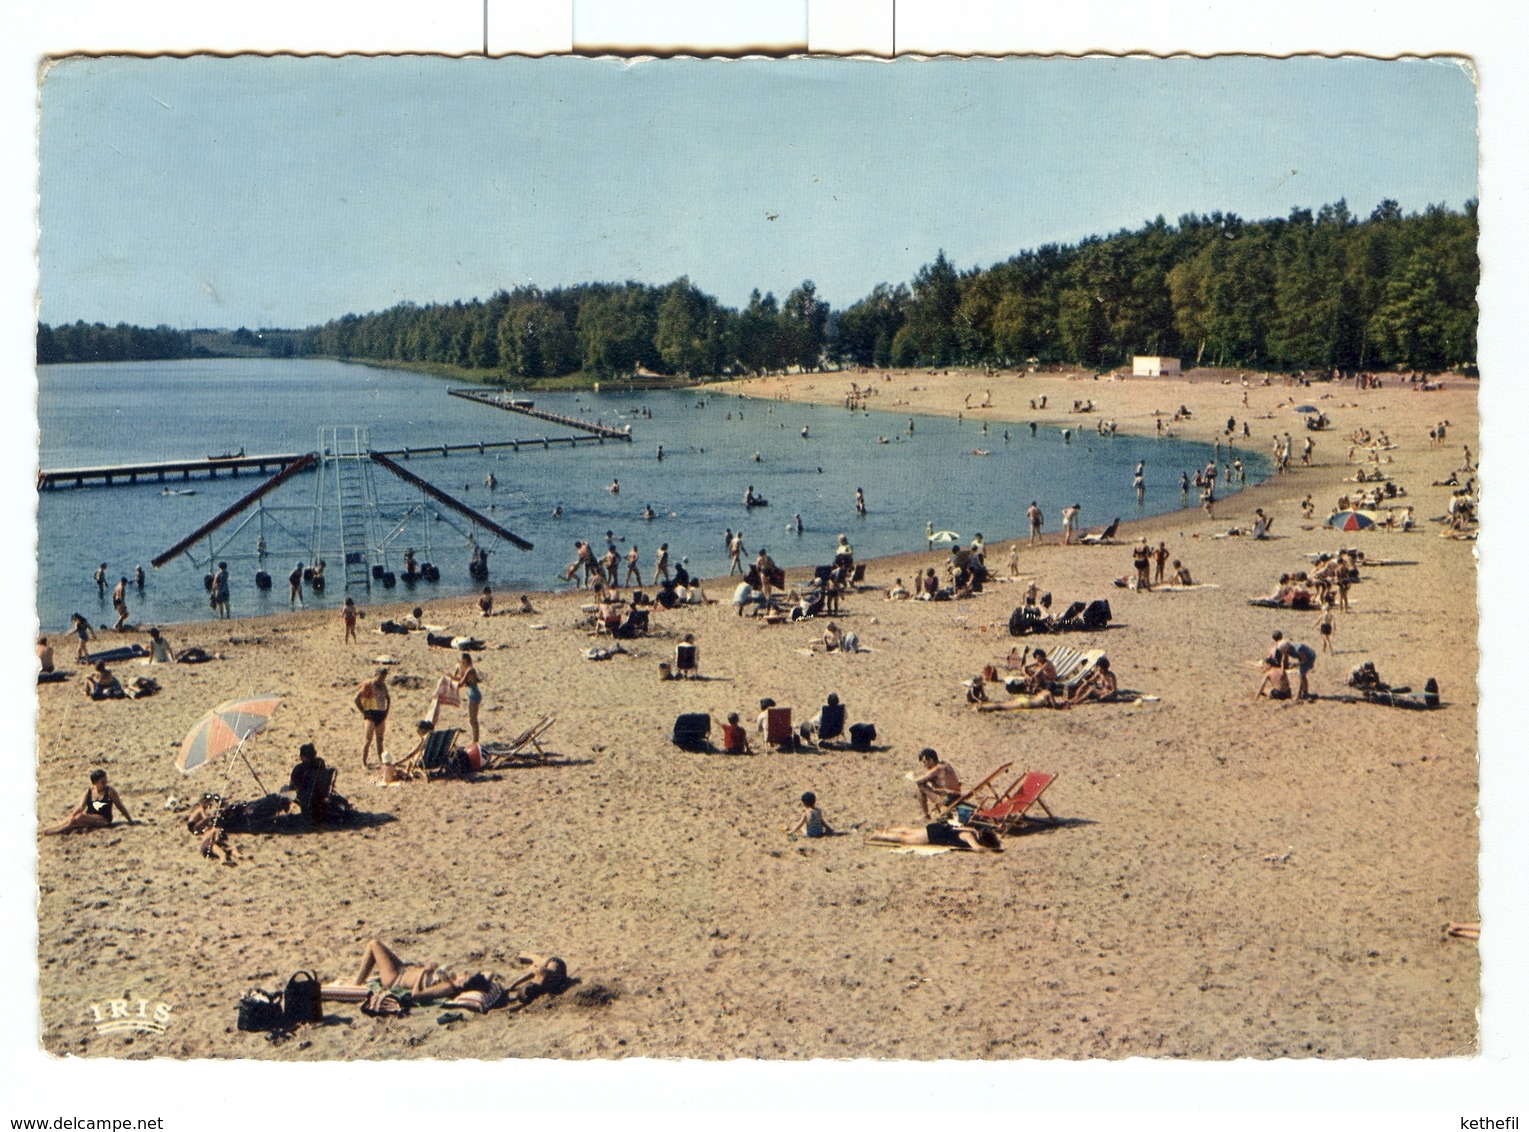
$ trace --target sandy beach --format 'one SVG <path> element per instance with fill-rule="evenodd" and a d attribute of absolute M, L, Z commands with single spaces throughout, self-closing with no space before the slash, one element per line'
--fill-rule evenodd
<path fill-rule="evenodd" d="M 1475 1053 L 1481 975 L 1475 942 L 1445 936 L 1442 924 L 1478 921 L 1476 544 L 1439 536 L 1451 489 L 1435 486 L 1478 450 L 1477 382 L 1446 378 L 1442 388 L 1251 385 L 1223 372 L 1155 381 L 923 372 L 801 375 L 738 383 L 750 396 L 841 403 L 853 383 L 874 388 L 869 407 L 1093 429 L 1100 418 L 1147 437 L 1181 405 L 1193 411 L 1175 433 L 1210 443 L 1232 418 L 1251 421 L 1250 449 L 1268 452 L 1273 434 L 1307 435 L 1291 405 L 1310 402 L 1331 417 L 1311 461 L 1216 504 L 1124 525 L 1113 546 L 1061 546 L 1057 507 L 1048 508 L 1043 546 L 1026 545 L 1024 485 L 990 484 L 1016 501 L 1009 530 L 985 532 L 994 582 L 973 599 L 938 603 L 884 601 L 883 589 L 949 557 L 945 549 L 874 562 L 836 620 L 870 650 L 850 656 L 809 651 L 822 623 L 775 625 L 735 615 L 724 580 L 707 586 L 717 604 L 653 614 L 653 632 L 606 661 L 586 660 L 585 592 L 535 596 L 538 613 L 479 618 L 470 597 L 425 601 L 427 620 L 482 639 L 483 739 L 505 741 L 548 714 L 548 765 L 505 768 L 464 780 L 386 786 L 361 764 L 355 689 L 383 653 L 398 658 L 388 748 L 397 751 L 455 653 L 374 629 L 415 603 L 369 604 L 353 645 L 333 613 L 165 627 L 176 649 L 197 645 L 221 657 L 201 666 L 118 666 L 119 675 L 154 675 L 163 690 L 141 701 L 87 702 L 76 681 L 39 687 L 38 818 L 51 824 L 80 799 L 92 767 L 103 766 L 139 824 L 39 841 L 39 968 L 43 1048 L 54 1054 L 138 1058 L 1105 1058 L 1452 1057 Z M 280 988 L 297 969 L 344 979 L 373 936 L 410 958 L 510 976 L 521 950 L 562 955 L 576 985 L 526 1008 L 437 1025 L 433 1006 L 390 1021 L 338 1003 L 284 1044 L 234 1030 L 238 999 L 250 987 Z M 354 826 L 230 838 L 250 858 L 228 868 L 205 859 L 166 800 L 210 789 L 257 795 L 248 769 L 211 766 L 186 779 L 173 765 L 184 734 L 212 704 L 263 692 L 283 699 L 270 727 L 245 749 L 267 787 L 284 783 L 300 743 L 313 741 L 364 821 Z M 1009 616 L 1031 578 L 1058 603 L 1107 598 L 1115 614 L 1108 631 L 1019 642 L 1101 648 L 1140 702 L 978 715 L 961 682 L 1010 653 Z M 903 855 L 865 842 L 871 827 L 922 822 L 907 774 L 924 746 L 936 747 L 971 785 L 1003 763 L 1058 775 L 1044 799 L 1060 821 L 1007 839 L 1002 854 Z M 1316 645 L 1318 614 L 1249 606 L 1311 553 L 1350 546 L 1396 564 L 1367 568 L 1310 679 L 1315 703 L 1254 701 L 1272 631 Z M 808 718 L 831 691 L 879 732 L 875 750 L 730 755 L 682 753 L 668 739 L 678 713 L 754 716 L 764 695 Z M 1316 526 L 1353 486 L 1348 436 L 1358 428 L 1390 434 L 1382 466 L 1416 508 L 1417 530 L 1337 533 Z M 1415 712 L 1344 701 L 1348 671 L 1365 660 L 1398 685 L 1438 678 L 1445 707 Z M 1142 594 L 1117 587 L 1137 536 L 1164 542 L 1203 587 Z M 124 998 L 172 1007 L 163 1033 L 98 1033 L 92 1006 Z M 660 682 L 657 670 L 685 632 L 696 636 L 704 679 Z M 844 836 L 789 840 L 806 789 Z M 1251 524 L 1255 506 L 1274 517 L 1273 538 L 1215 537 Z M 1428 440 L 1438 421 L 1450 422 L 1445 445 Z"/>

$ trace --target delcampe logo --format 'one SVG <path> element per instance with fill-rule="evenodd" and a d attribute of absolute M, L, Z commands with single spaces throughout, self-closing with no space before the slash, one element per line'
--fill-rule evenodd
<path fill-rule="evenodd" d="M 89 1003 L 87 1009 L 93 1020 L 96 1032 L 103 1034 L 130 1032 L 162 1034 L 167 1030 L 173 1007 L 169 1004 L 135 996 L 131 998 L 112 999 Z"/>

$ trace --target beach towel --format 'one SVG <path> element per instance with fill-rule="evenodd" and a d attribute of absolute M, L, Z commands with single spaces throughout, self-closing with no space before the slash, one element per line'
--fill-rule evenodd
<path fill-rule="evenodd" d="M 442 1004 L 444 1008 L 455 1008 L 468 1010 L 482 1015 L 500 1004 L 505 999 L 505 991 L 502 985 L 492 980 L 483 978 L 480 985 L 462 991 L 454 998 Z"/>
<path fill-rule="evenodd" d="M 926 857 L 952 852 L 952 848 L 948 846 L 908 845 L 890 848 L 890 853 Z"/>
<path fill-rule="evenodd" d="M 434 694 L 434 699 L 442 705 L 455 707 L 460 705 L 459 689 L 448 677 L 441 677 L 437 685 Z"/>
<path fill-rule="evenodd" d="M 141 644 L 133 644 L 95 652 L 88 654 L 90 663 L 114 663 L 130 659 L 150 656 L 149 650 Z"/>

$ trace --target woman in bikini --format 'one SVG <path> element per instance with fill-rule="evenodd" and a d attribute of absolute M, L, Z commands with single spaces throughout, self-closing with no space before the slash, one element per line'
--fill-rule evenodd
<path fill-rule="evenodd" d="M 482 698 L 479 675 L 469 652 L 463 650 L 459 664 L 451 679 L 458 689 L 467 708 L 470 732 L 474 743 L 479 742 L 479 711 Z"/>
<path fill-rule="evenodd" d="M 106 770 L 98 768 L 90 773 L 90 784 L 81 801 L 61 824 L 40 831 L 45 835 L 59 835 L 75 830 L 87 830 L 109 828 L 113 823 L 114 811 L 120 811 L 127 824 L 135 824 L 116 790 L 108 783 Z"/>
<path fill-rule="evenodd" d="M 365 987 L 375 974 L 386 990 L 406 990 L 417 1001 L 453 997 L 464 988 L 466 980 L 460 980 L 449 970 L 437 964 L 410 964 L 402 960 L 388 947 L 379 940 L 373 939 L 368 942 L 364 951 L 360 968 L 352 984 Z"/>

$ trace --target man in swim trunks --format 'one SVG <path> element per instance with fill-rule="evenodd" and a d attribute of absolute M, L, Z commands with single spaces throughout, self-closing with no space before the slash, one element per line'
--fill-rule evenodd
<path fill-rule="evenodd" d="M 941 808 L 947 807 L 960 796 L 961 786 L 958 774 L 949 763 L 942 761 L 935 750 L 925 747 L 918 756 L 924 772 L 913 777 L 925 819 L 930 816 L 930 802 L 934 803 Z"/>
<path fill-rule="evenodd" d="M 362 755 L 363 767 L 370 768 L 368 752 L 374 740 L 380 764 L 382 758 L 386 721 L 390 706 L 390 693 L 386 683 L 387 669 L 379 666 L 372 678 L 362 683 L 353 702 L 365 721 L 365 728 Z"/>

